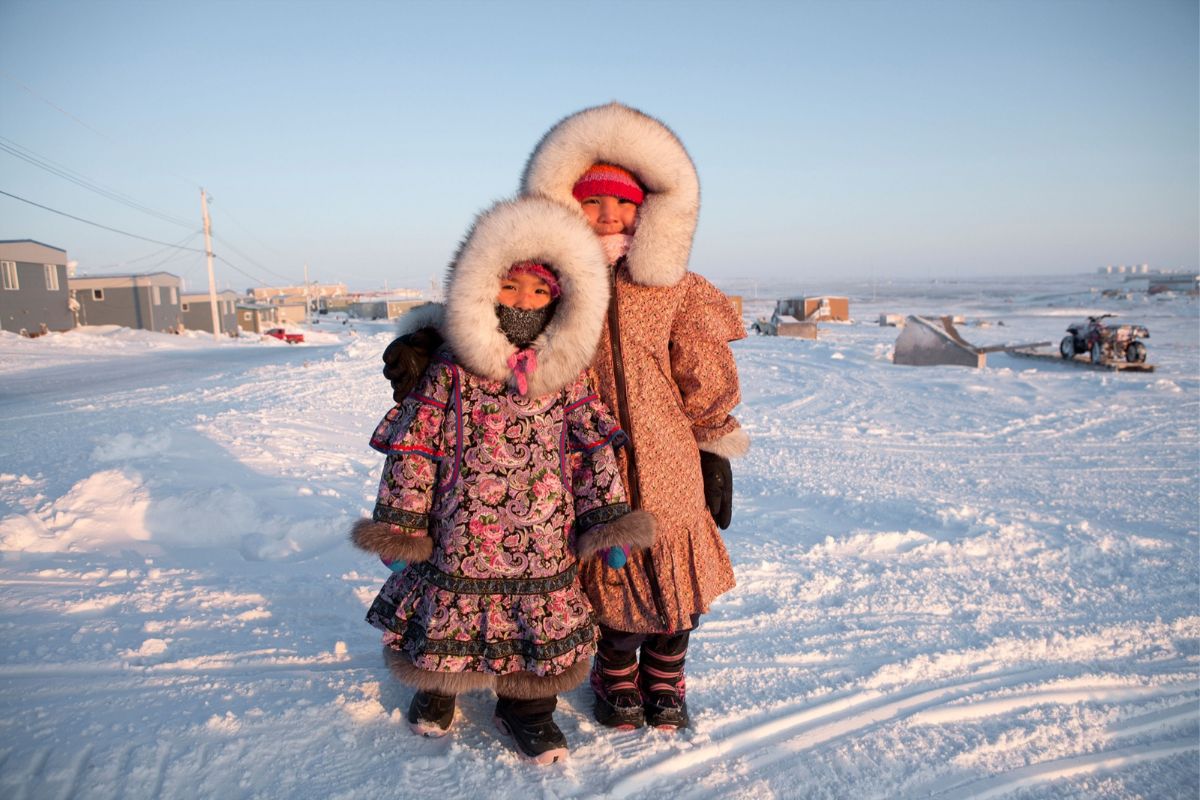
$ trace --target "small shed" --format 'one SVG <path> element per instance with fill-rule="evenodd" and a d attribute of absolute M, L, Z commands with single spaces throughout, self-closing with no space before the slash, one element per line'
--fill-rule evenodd
<path fill-rule="evenodd" d="M 844 297 L 822 296 L 798 297 L 779 299 L 770 318 L 762 318 L 751 324 L 751 330 L 764 335 L 774 335 L 808 339 L 816 339 L 818 335 L 817 321 L 849 321 L 849 310 L 848 299 Z M 784 321 L 784 317 L 791 317 L 795 322 Z"/>
<path fill-rule="evenodd" d="M 261 334 L 270 328 L 278 326 L 277 306 L 264 303 L 244 302 L 236 303 L 237 323 L 239 330 L 257 334 Z"/>
<path fill-rule="evenodd" d="M 799 318 L 805 321 L 850 321 L 848 297 L 835 296 L 801 297 L 802 307 L 802 314 Z"/>

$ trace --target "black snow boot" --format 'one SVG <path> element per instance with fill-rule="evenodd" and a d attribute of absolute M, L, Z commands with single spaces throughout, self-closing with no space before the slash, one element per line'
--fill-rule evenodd
<path fill-rule="evenodd" d="M 641 727 L 644 723 L 643 699 L 638 684 L 638 665 L 635 652 L 618 651 L 608 642 L 601 639 L 590 676 L 590 682 L 594 695 L 594 717 L 601 725 L 622 730 L 631 730 Z"/>
<path fill-rule="evenodd" d="M 418 691 L 411 702 L 408 714 L 410 729 L 416 734 L 428 737 L 441 737 L 447 733 L 452 723 L 455 711 L 455 696 L 423 691 Z"/>
<path fill-rule="evenodd" d="M 496 704 L 494 722 L 501 733 L 512 737 L 519 754 L 524 758 L 540 765 L 547 765 L 567 758 L 568 750 L 566 739 L 552 717 L 557 701 L 556 697 L 523 700 L 500 696 Z"/>
<path fill-rule="evenodd" d="M 685 697 L 684 661 L 686 656 L 689 635 L 686 631 L 680 634 L 652 636 L 641 648 L 640 671 L 640 685 L 644 702 L 645 724 L 665 730 L 684 728 L 690 724 Z"/>

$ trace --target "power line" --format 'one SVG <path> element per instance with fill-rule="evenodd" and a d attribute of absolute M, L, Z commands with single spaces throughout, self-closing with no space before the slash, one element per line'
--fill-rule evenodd
<path fill-rule="evenodd" d="M 236 271 L 254 281 L 260 286 L 266 286 L 270 284 L 266 281 L 263 281 L 260 277 L 251 275 L 223 257 L 214 253 L 212 257 L 222 262 Z"/>
<path fill-rule="evenodd" d="M 115 145 L 124 147 L 128 150 L 128 146 L 121 143 L 90 125 L 80 118 L 62 108 L 32 88 L 0 68 L 0 75 L 17 85 L 55 110 L 89 131 Z M 199 182 L 168 170 L 173 176 L 199 188 Z"/>
<path fill-rule="evenodd" d="M 265 272 L 276 277 L 289 281 L 295 281 L 295 276 L 286 276 L 276 272 L 259 263 L 237 248 L 228 241 L 214 234 L 213 238 L 219 241 L 244 259 Z"/>
<path fill-rule="evenodd" d="M 271 251 L 277 255 L 283 256 L 284 254 L 276 248 L 266 243 L 259 238 L 246 226 L 239 221 L 229 210 L 228 206 L 221 204 L 220 208 L 223 218 L 228 219 L 260 245 Z M 210 195 L 209 199 L 211 204 L 214 200 Z"/>
<path fill-rule="evenodd" d="M 180 256 L 189 256 L 194 254 L 177 252 L 177 248 L 190 242 L 200 235 L 200 231 L 193 231 L 192 233 L 172 245 L 157 249 L 147 254 L 119 262 L 97 266 L 92 269 L 104 269 L 136 263 L 157 257 L 168 250 L 173 251 L 166 258 L 151 266 L 152 269 Z"/>
<path fill-rule="evenodd" d="M 0 194 L 51 212 L 89 225 L 116 233 L 178 250 L 204 254 L 206 250 L 171 243 L 142 236 L 91 221 L 41 204 L 0 189 Z M 250 278 L 260 285 L 267 285 L 268 282 L 243 270 L 235 264 L 221 256 L 214 253 L 214 258 L 218 259 L 243 275 Z"/>
<path fill-rule="evenodd" d="M 167 221 L 187 227 L 192 224 L 170 217 L 90 182 L 84 175 L 76 178 L 67 167 L 60 167 L 49 161 L 41 162 L 35 153 L 4 137 L 0 137 L 0 149 L 76 184 L 135 209 Z M 109 227 L 62 212 L 6 192 L 0 192 L 16 199 L 79 221 L 121 234 L 164 245 L 169 248 L 183 249 L 203 253 L 203 250 L 182 247 L 178 244 L 165 243 Z M 272 270 L 254 259 L 223 238 L 214 236 L 227 247 L 268 274 L 287 281 L 295 281 L 295 277 L 281 274 Z M 220 259 L 238 271 L 262 284 L 268 283 L 246 273 L 225 259 Z M 199 234 L 194 232 L 182 241 L 187 241 Z M 152 256 L 145 256 L 133 261 L 139 260 Z"/>
<path fill-rule="evenodd" d="M 146 206 L 119 192 L 107 188 L 68 167 L 58 164 L 11 140 L 0 136 L 0 149 L 43 170 L 110 199 L 134 209 L 180 226 L 191 228 L 193 224 Z"/>
<path fill-rule="evenodd" d="M 0 145 L 0 148 L 37 166 L 112 199 L 152 215 L 189 228 L 191 223 L 186 223 L 140 204 L 130 198 L 124 198 L 116 192 L 112 192 L 76 173 L 74 177 L 65 173 L 71 171 L 64 167 L 58 167 L 60 171 L 50 168 L 57 165 L 45 158 L 43 163 L 38 163 L 13 149 Z M 69 119 L 98 136 L 117 146 L 128 147 L 90 125 L 79 117 L 69 112 L 1 68 L 0 76 L 10 81 Z M 1 190 L 0 193 L 66 217 L 113 232 L 154 243 L 177 247 L 161 241 L 133 234 L 86 220 L 33 202 Z M 293 277 L 280 275 L 260 264 L 239 251 L 228 242 L 223 242 L 231 249 L 266 272 L 288 281 L 294 281 Z M 267 282 L 250 275 L 222 257 L 222 261 L 242 274 L 263 285 Z M 172 172 L 173 176 L 200 188 L 200 182 Z M 36 156 L 33 152 L 9 140 L 5 140 L 26 153 Z M 195 252 L 205 252 L 194 248 L 178 248 Z M 237 220 L 232 220 L 245 230 Z M 80 180 L 90 184 L 85 186 Z"/>
<path fill-rule="evenodd" d="M 79 217 L 35 202 L 0 189 L 0 194 L 2 194 L 25 203 L 80 222 L 123 235 L 149 242 L 179 249 L 202 253 L 206 251 L 194 248 L 180 246 L 114 228 Z"/>

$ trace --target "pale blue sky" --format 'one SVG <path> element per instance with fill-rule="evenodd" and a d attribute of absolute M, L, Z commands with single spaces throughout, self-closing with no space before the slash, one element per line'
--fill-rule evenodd
<path fill-rule="evenodd" d="M 181 242 L 200 229 L 200 185 L 211 192 L 219 281 L 237 288 L 303 275 L 363 288 L 427 285 L 437 279 L 475 212 L 516 190 L 524 159 L 543 132 L 563 115 L 616 99 L 661 118 L 681 136 L 698 166 L 704 198 L 691 267 L 715 280 L 743 277 L 821 279 L 1073 273 L 1112 263 L 1195 269 L 1200 245 L 1200 24 L 1195 0 L 1106 0 L 1083 2 L 542 2 L 87 2 L 0 0 L 0 190 L 97 223 L 164 242 Z M 0 239 L 33 238 L 65 249 L 88 272 L 169 270 L 205 288 L 203 255 L 162 251 L 158 245 L 102 230 L 0 195 Z M 155 211 L 149 215 L 30 164 L 13 150 Z"/>

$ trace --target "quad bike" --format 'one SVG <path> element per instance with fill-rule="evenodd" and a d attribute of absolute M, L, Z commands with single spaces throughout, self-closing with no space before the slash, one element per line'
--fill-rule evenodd
<path fill-rule="evenodd" d="M 1103 320 L 1113 317 L 1113 313 L 1089 317 L 1086 322 L 1074 323 L 1068 327 L 1068 335 L 1063 338 L 1060 344 L 1060 353 L 1063 359 L 1071 360 L 1078 354 L 1088 354 L 1093 364 L 1102 364 L 1109 360 L 1122 358 L 1129 363 L 1141 363 L 1145 361 L 1147 352 L 1146 347 L 1140 339 L 1149 337 L 1149 332 L 1144 326 L 1133 324 L 1106 324 Z"/>

